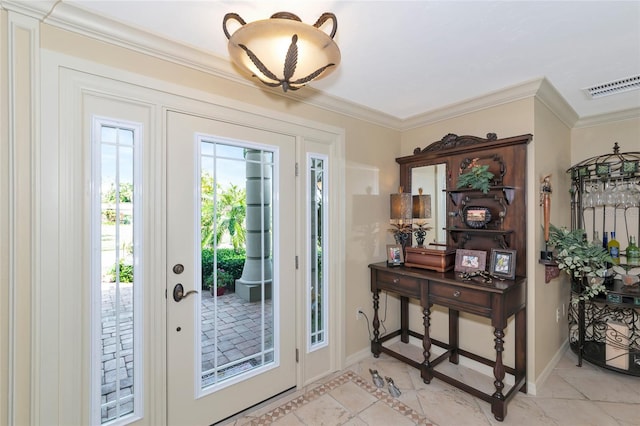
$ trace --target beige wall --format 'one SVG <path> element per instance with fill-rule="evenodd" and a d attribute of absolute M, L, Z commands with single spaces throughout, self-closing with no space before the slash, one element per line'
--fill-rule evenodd
<path fill-rule="evenodd" d="M 539 203 L 540 183 L 543 177 L 550 174 L 552 183 L 551 210 L 550 222 L 559 226 L 569 224 L 570 203 L 568 196 L 569 181 L 566 170 L 570 165 L 570 130 L 543 102 L 535 101 L 535 119 L 533 153 L 530 163 L 529 177 L 532 179 L 529 183 L 529 245 L 528 280 L 530 287 L 528 305 L 530 312 L 528 325 L 530 342 L 534 346 L 529 348 L 529 374 L 534 376 L 537 383 L 544 371 L 567 339 L 568 331 L 566 313 L 569 296 L 568 280 L 565 275 L 546 283 L 544 279 L 545 267 L 539 264 L 540 251 L 544 249 L 543 216 Z M 556 321 L 556 312 L 559 308 L 561 318 Z"/>
<path fill-rule="evenodd" d="M 7 71 L 8 73 L 7 39 L 5 35 L 7 30 L 7 12 L 0 9 L 0 283 L 9 283 L 10 278 L 9 269 L 9 237 L 10 233 L 9 222 L 10 191 L 9 152 L 8 108 L 9 104 Z M 0 285 L 0 422 L 8 418 L 8 400 L 9 378 L 9 354 L 11 349 L 9 342 L 9 305 L 9 285 Z"/>
<path fill-rule="evenodd" d="M 32 374 L 37 370 L 33 363 L 32 354 L 35 323 L 33 305 L 34 243 L 36 238 L 33 220 L 35 199 L 32 189 L 35 184 L 37 158 L 35 154 L 37 90 L 34 84 L 37 74 L 37 55 L 34 47 L 37 43 L 37 22 L 19 17 L 8 26 L 8 16 L 3 10 L 0 29 L 2 42 L 1 90 L 2 110 L 0 126 L 3 130 L 0 145 L 0 337 L 0 396 L 0 422 L 12 417 L 16 424 L 29 424 L 32 420 L 30 411 Z M 9 44 L 13 49 L 13 61 L 8 63 Z"/>
<path fill-rule="evenodd" d="M 453 133 L 460 136 L 467 135 L 486 137 L 486 133 L 496 133 L 499 138 L 514 136 L 533 132 L 533 108 L 531 99 L 525 99 L 477 111 L 403 132 L 401 138 L 401 155 L 411 155 L 416 147 L 423 148 L 440 139 L 449 133 Z"/>
<path fill-rule="evenodd" d="M 595 126 L 574 128 L 571 132 L 571 163 L 572 165 L 591 157 L 611 153 L 615 142 L 620 146 L 620 152 L 640 152 L 640 118 L 633 118 L 625 120 L 612 122 Z"/>

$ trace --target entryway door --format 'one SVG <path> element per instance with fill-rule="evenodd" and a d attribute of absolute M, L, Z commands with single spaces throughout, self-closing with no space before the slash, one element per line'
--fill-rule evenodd
<path fill-rule="evenodd" d="M 296 182 L 295 175 L 296 140 L 294 136 L 179 112 L 167 112 L 167 197 L 166 201 L 167 245 L 166 253 L 167 275 L 167 418 L 170 425 L 203 425 L 212 424 L 288 389 L 296 386 L 295 311 Z M 234 251 L 243 228 L 235 226 L 234 220 L 241 220 L 245 214 L 246 259 L 240 279 L 231 279 L 231 271 L 220 267 L 223 257 Z M 236 201 L 246 197 L 246 210 Z M 224 295 L 210 290 L 222 286 Z"/>

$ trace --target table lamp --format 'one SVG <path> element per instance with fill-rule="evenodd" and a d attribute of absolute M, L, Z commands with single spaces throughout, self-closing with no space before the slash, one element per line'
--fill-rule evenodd
<path fill-rule="evenodd" d="M 415 235 L 418 247 L 423 247 L 426 232 L 432 228 L 427 226 L 426 225 L 426 219 L 431 219 L 431 199 L 430 195 L 423 195 L 423 188 L 418 189 L 419 195 L 413 195 L 412 212 L 413 224 L 417 226 L 413 231 Z"/>

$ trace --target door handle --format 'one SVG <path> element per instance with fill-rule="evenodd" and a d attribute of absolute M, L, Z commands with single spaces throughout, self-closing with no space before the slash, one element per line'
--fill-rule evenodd
<path fill-rule="evenodd" d="M 191 290 L 185 293 L 184 294 L 184 289 L 183 284 L 179 283 L 177 283 L 173 290 L 173 297 L 176 302 L 178 302 L 192 294 L 198 293 L 199 292 L 195 290 Z"/>

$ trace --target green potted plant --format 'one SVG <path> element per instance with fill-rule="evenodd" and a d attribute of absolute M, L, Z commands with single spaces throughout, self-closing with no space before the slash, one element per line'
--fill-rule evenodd
<path fill-rule="evenodd" d="M 221 268 L 217 268 L 217 274 L 216 287 L 215 285 L 217 295 L 220 296 L 224 294 L 227 287 L 231 285 L 234 279 L 233 275 L 229 272 L 228 272 Z M 213 287 L 212 289 L 212 296 L 213 294 Z"/>
<path fill-rule="evenodd" d="M 572 282 L 575 286 L 577 296 L 572 297 L 572 302 L 576 303 L 581 300 L 588 300 L 601 293 L 606 293 L 605 278 L 607 271 L 607 264 L 612 262 L 612 258 L 602 246 L 586 241 L 586 232 L 582 229 L 569 230 L 565 228 L 559 228 L 550 223 L 549 234 L 549 245 L 555 248 L 556 252 L 554 259 L 558 264 L 559 269 L 564 271 L 572 278 Z"/>
<path fill-rule="evenodd" d="M 461 167 L 460 169 L 456 187 L 457 189 L 464 188 L 470 188 L 480 190 L 485 194 L 489 193 L 490 183 L 494 176 L 492 172 L 488 171 L 489 167 L 488 165 L 482 165 L 478 164 L 479 158 L 475 158 L 465 167 Z"/>

